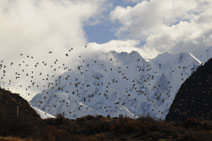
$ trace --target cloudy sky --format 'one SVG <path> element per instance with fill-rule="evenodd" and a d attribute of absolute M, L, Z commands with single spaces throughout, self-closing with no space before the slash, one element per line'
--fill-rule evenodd
<path fill-rule="evenodd" d="M 134 50 L 139 52 L 143 58 L 149 59 L 153 58 L 159 54 L 164 52 L 175 53 L 188 51 L 193 52 L 207 48 L 212 46 L 212 0 L 0 0 L 0 60 L 4 60 L 4 63 L 9 64 L 12 62 L 17 65 L 21 62 L 26 60 L 20 56 L 20 53 L 36 57 L 33 63 L 30 59 L 27 63 L 31 64 L 45 60 L 47 62 L 53 62 L 55 58 L 59 59 L 63 63 L 68 63 L 72 65 L 77 62 L 74 58 L 77 58 L 81 54 L 89 56 L 100 51 L 108 52 L 114 50 L 118 52 L 130 52 Z M 29 82 L 24 77 L 22 80 L 14 81 L 14 85 L 18 87 L 12 86 L 17 90 L 20 84 L 28 86 Z M 14 75 L 14 70 L 20 72 L 23 67 L 13 65 L 12 67 L 7 67 L 7 71 Z M 71 56 L 71 60 L 64 55 L 70 48 L 74 48 L 74 52 Z M 12 75 L 8 75 L 8 78 L 0 81 L 0 85 L 14 79 Z M 38 73 L 41 70 L 47 74 L 52 73 L 52 71 L 47 69 L 37 68 Z M 35 68 L 29 68 L 29 71 L 36 71 Z M 49 51 L 53 52 L 51 56 L 47 55 Z M 35 81 L 40 83 L 40 79 Z M 60 74 L 64 72 L 56 72 Z M 18 92 L 22 93 L 22 89 Z M 87 44 L 87 49 L 84 48 Z"/>
<path fill-rule="evenodd" d="M 162 52 L 167 52 L 174 53 L 182 51 L 191 51 L 196 49 L 205 48 L 212 46 L 212 0 L 0 0 L 0 41 L 1 55 L 7 57 L 9 53 L 14 53 L 21 51 L 37 54 L 42 54 L 43 50 L 54 50 L 59 53 L 68 48 L 73 47 L 78 49 L 85 44 L 89 44 L 89 47 L 105 50 L 127 51 L 136 50 L 141 53 L 144 57 L 151 58 Z"/>

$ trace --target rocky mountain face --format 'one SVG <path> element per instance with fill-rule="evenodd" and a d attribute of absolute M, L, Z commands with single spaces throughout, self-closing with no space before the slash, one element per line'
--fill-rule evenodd
<path fill-rule="evenodd" d="M 64 116 L 72 119 L 73 118 L 81 117 L 87 115 L 99 115 L 115 117 L 116 116 L 122 115 L 134 118 L 141 116 L 152 116 L 152 117 L 164 119 L 167 114 L 175 96 L 182 83 L 191 75 L 202 62 L 196 58 L 192 53 L 180 53 L 176 55 L 172 55 L 167 53 L 159 55 L 157 58 L 147 61 L 140 56 L 141 55 L 134 51 L 130 53 L 118 53 L 114 52 L 104 53 L 99 53 L 89 57 L 82 59 L 80 64 L 74 68 L 70 69 L 65 73 L 59 76 L 53 83 L 49 83 L 48 88 L 35 96 L 30 103 L 34 106 L 44 111 L 53 115 L 60 113 L 64 114 Z"/>
<path fill-rule="evenodd" d="M 185 120 L 188 118 L 193 117 L 203 119 L 212 119 L 212 102 L 211 104 L 212 98 L 212 59 L 210 59 L 205 65 L 198 68 L 182 85 L 174 100 L 172 105 L 171 106 L 168 114 L 166 118 L 168 120 L 180 121 Z"/>

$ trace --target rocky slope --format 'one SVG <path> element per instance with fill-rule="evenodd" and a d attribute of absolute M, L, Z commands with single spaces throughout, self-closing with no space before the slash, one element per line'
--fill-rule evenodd
<path fill-rule="evenodd" d="M 198 68 L 196 72 L 195 72 L 184 82 L 176 96 L 166 118 L 168 120 L 184 120 L 190 117 L 192 117 L 204 119 L 212 119 L 212 102 L 211 104 L 212 98 L 212 59 L 210 59 L 205 65 Z"/>

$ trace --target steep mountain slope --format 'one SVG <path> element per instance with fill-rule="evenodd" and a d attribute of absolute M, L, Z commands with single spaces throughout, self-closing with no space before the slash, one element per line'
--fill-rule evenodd
<path fill-rule="evenodd" d="M 31 102 L 32 105 L 39 108 L 55 116 L 58 113 L 62 113 L 69 118 L 75 118 L 90 114 L 91 115 L 117 116 L 122 114 L 133 118 L 140 116 L 150 115 L 156 118 L 165 118 L 171 104 L 180 86 L 184 81 L 201 63 L 190 53 L 182 53 L 175 55 L 171 55 L 167 53 L 159 55 L 157 58 L 147 61 L 140 56 L 137 52 L 134 51 L 130 53 L 118 53 L 114 52 L 106 53 L 101 53 L 95 54 L 91 57 L 84 58 L 81 63 L 81 64 L 61 75 L 55 82 L 50 84 L 47 89 L 34 97 Z"/>
<path fill-rule="evenodd" d="M 168 120 L 184 120 L 190 117 L 193 117 L 205 119 L 212 119 L 212 102 L 211 104 L 212 98 L 212 59 L 210 59 L 205 65 L 198 68 L 196 72 L 195 72 L 184 82 L 176 96 L 175 100 L 174 100 L 169 112 L 166 118 Z"/>

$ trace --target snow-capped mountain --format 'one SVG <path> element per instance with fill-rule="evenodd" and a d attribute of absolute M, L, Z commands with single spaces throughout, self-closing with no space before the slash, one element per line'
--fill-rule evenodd
<path fill-rule="evenodd" d="M 134 118 L 141 116 L 149 115 L 156 118 L 164 119 L 168 112 L 169 108 L 173 101 L 174 97 L 181 85 L 202 62 L 196 58 L 192 53 L 180 53 L 176 55 L 172 55 L 167 53 L 162 54 L 151 60 L 147 61 L 141 57 L 139 53 L 134 51 L 130 53 L 118 53 L 114 52 L 104 53 L 102 52 L 92 56 L 83 59 L 80 65 L 75 68 L 68 71 L 60 76 L 49 89 L 42 92 L 34 97 L 31 102 L 32 105 L 50 114 L 55 115 L 62 112 L 67 118 L 75 118 L 87 115 L 102 115 L 106 116 L 108 115 L 112 117 L 122 115 Z"/>

